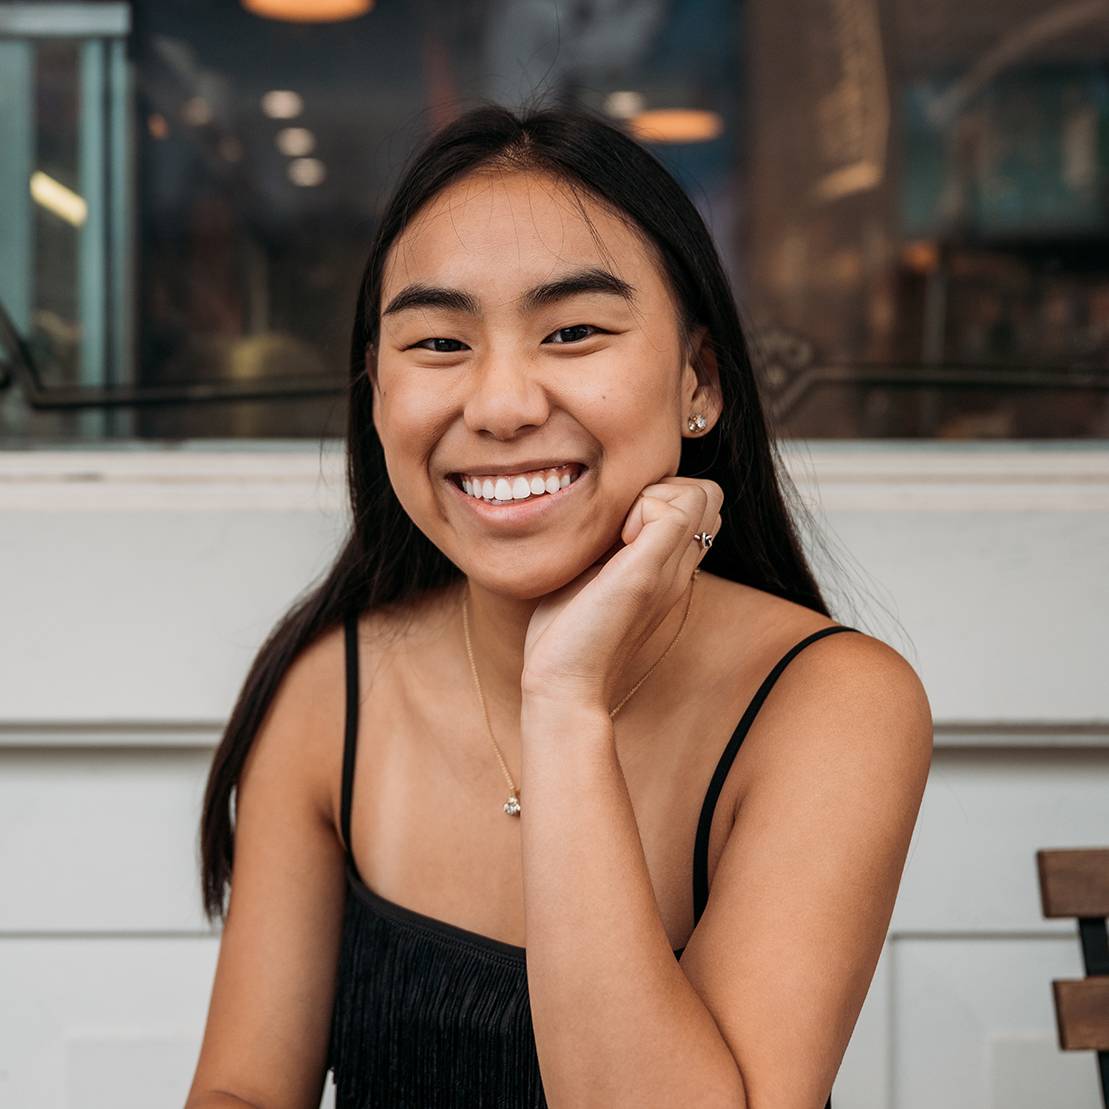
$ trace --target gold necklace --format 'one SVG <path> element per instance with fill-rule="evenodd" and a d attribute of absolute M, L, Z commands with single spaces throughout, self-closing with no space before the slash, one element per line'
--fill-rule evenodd
<path fill-rule="evenodd" d="M 462 607 L 464 633 L 467 652 L 474 681 L 488 733 L 509 788 L 509 796 L 503 807 L 508 816 L 517 816 L 520 812 L 519 791 L 511 776 L 501 751 L 494 737 L 473 654 L 468 617 L 468 600 L 469 588 L 467 584 Z M 612 719 L 616 714 L 674 648 L 683 630 L 691 607 L 694 583 L 700 571 L 699 566 L 693 571 L 686 605 L 680 626 L 665 651 L 609 713 Z"/>

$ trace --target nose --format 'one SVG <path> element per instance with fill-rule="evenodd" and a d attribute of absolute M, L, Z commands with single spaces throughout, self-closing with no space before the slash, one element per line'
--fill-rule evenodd
<path fill-rule="evenodd" d="M 484 431 L 499 440 L 509 440 L 528 427 L 538 427 L 548 419 L 550 408 L 547 392 L 523 357 L 510 351 L 489 353 L 473 362 L 474 370 L 468 383 L 468 395 L 464 407 L 464 420 L 469 430 L 479 435 Z"/>

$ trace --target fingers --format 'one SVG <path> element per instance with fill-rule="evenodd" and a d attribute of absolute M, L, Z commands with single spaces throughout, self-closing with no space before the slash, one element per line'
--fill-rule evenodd
<path fill-rule="evenodd" d="M 649 501 L 665 504 L 672 514 L 668 538 L 669 554 L 657 553 L 662 556 L 661 573 L 671 572 L 674 585 L 683 590 L 707 551 L 694 537 L 697 532 L 706 532 L 717 537 L 722 525 L 721 509 L 723 501 L 723 491 L 717 483 L 708 480 L 673 477 L 644 488 L 640 502 L 639 522 L 645 527 L 649 519 L 660 521 L 669 514 L 646 506 Z"/>

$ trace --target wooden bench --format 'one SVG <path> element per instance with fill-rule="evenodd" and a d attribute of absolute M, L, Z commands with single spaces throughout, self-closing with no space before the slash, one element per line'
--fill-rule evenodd
<path fill-rule="evenodd" d="M 1063 1050 L 1091 1050 L 1097 1052 L 1103 1104 L 1109 1109 L 1109 939 L 1106 919 L 1109 914 L 1109 848 L 1080 848 L 1076 849 L 1040 849 L 1036 854 L 1042 909 L 1045 918 L 1076 918 L 1087 978 L 1052 981 L 1059 1047 Z"/>

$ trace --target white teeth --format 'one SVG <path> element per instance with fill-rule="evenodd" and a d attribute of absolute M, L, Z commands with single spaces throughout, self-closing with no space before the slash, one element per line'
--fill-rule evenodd
<path fill-rule="evenodd" d="M 518 475 L 514 477 L 494 476 L 483 478 L 460 475 L 460 485 L 468 495 L 488 501 L 508 502 L 556 492 L 572 483 L 575 478 L 570 470 L 551 469 L 543 473 L 535 473 L 530 476 Z"/>

